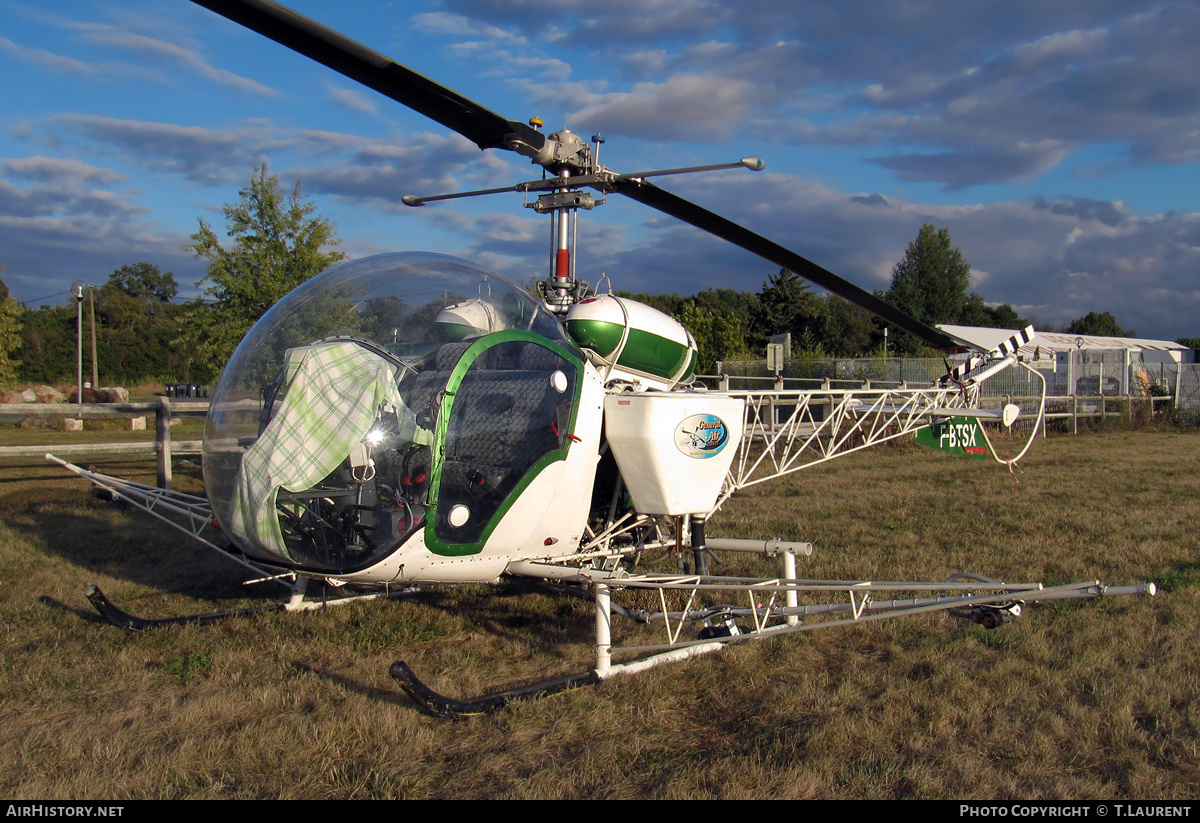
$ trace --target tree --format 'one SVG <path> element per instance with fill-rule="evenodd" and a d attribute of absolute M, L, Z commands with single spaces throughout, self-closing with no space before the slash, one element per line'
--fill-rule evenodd
<path fill-rule="evenodd" d="M 21 365 L 20 360 L 15 360 L 12 355 L 21 346 L 22 318 L 23 312 L 16 300 L 8 295 L 8 286 L 0 280 L 0 333 L 0 384 L 8 385 L 17 382 L 17 368 Z"/>
<path fill-rule="evenodd" d="M 919 232 L 917 239 L 908 245 L 904 258 L 893 267 L 891 285 L 886 295 L 887 301 L 925 324 L 952 323 L 958 321 L 968 301 L 967 289 L 970 279 L 970 266 L 958 248 L 953 247 L 948 229 L 939 229 L 932 224 L 924 224 Z"/>
<path fill-rule="evenodd" d="M 689 299 L 683 306 L 678 319 L 692 334 L 698 345 L 698 359 L 697 374 L 713 374 L 717 361 L 749 359 L 750 355 L 747 348 L 739 319 L 734 314 L 717 314 Z"/>
<path fill-rule="evenodd" d="M 158 266 L 143 261 L 130 265 L 125 265 L 111 273 L 108 280 L 108 285 L 134 298 L 151 298 L 164 302 L 168 302 L 175 297 L 178 291 L 178 286 L 172 272 L 162 273 Z"/>
<path fill-rule="evenodd" d="M 1110 312 L 1098 313 L 1093 311 L 1073 321 L 1067 329 L 1067 334 L 1120 337 L 1132 337 L 1136 335 L 1136 330 L 1123 330 L 1119 325 L 1114 315 Z"/>
<path fill-rule="evenodd" d="M 806 282 L 798 275 L 786 269 L 781 269 L 764 283 L 757 302 L 751 309 L 750 330 L 750 345 L 756 351 L 765 345 L 771 336 L 789 331 L 797 341 L 807 331 L 812 338 L 820 335 L 820 325 L 825 309 L 824 303 L 810 291 Z"/>
<path fill-rule="evenodd" d="M 177 295 L 178 287 L 172 272 L 161 272 L 157 265 L 143 261 L 123 266 L 110 274 L 108 280 L 96 293 L 97 339 L 98 370 L 104 380 L 133 384 L 149 379 L 168 379 L 181 373 L 188 354 L 173 342 L 178 335 L 178 324 L 183 308 L 170 302 Z"/>
<path fill-rule="evenodd" d="M 826 297 L 826 310 L 822 325 L 821 339 L 830 354 L 837 356 L 859 356 L 879 346 L 875 341 L 878 329 L 874 316 L 871 312 L 836 295 L 831 294 Z"/>
<path fill-rule="evenodd" d="M 76 347 L 76 306 L 54 306 L 44 305 L 37 309 L 24 312 L 20 351 L 22 359 L 19 376 L 22 381 L 36 383 L 53 383 L 75 379 Z"/>
<path fill-rule="evenodd" d="M 197 339 L 192 340 L 199 363 L 212 369 L 221 368 L 245 333 L 272 305 L 294 288 L 345 257 L 342 253 L 322 250 L 337 244 L 335 224 L 314 214 L 316 206 L 303 200 L 299 180 L 289 195 L 284 193 L 265 163 L 255 168 L 250 185 L 240 191 L 240 203 L 224 206 L 228 236 L 234 239 L 231 249 L 223 248 L 209 225 L 201 218 L 199 230 L 183 248 L 212 261 L 199 285 L 207 285 L 206 294 L 216 301 L 210 311 L 192 305 L 188 315 L 195 325 L 191 331 Z"/>
<path fill-rule="evenodd" d="M 957 320 L 958 324 L 968 326 L 1010 329 L 1023 329 L 1031 323 L 1019 317 L 1010 304 L 1002 304 L 994 308 L 988 306 L 981 295 L 971 292 L 964 304 L 962 312 Z"/>

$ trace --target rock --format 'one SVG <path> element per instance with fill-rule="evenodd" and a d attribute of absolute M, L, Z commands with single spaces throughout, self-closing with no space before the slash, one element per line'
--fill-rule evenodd
<path fill-rule="evenodd" d="M 82 431 L 84 427 L 82 419 L 68 418 L 63 418 L 63 429 L 66 431 Z"/>
<path fill-rule="evenodd" d="M 121 403 L 125 403 L 129 402 L 129 392 L 127 388 L 121 387 L 101 387 L 100 392 L 107 394 L 108 399 L 100 402 Z"/>
<path fill-rule="evenodd" d="M 85 386 L 82 391 L 82 403 L 96 403 L 100 402 L 98 392 L 91 387 Z M 74 403 L 80 402 L 79 399 L 78 389 L 72 391 L 67 402 Z"/>
<path fill-rule="evenodd" d="M 39 385 L 32 388 L 38 402 L 45 403 L 61 403 L 66 402 L 66 395 L 60 391 L 48 385 Z"/>

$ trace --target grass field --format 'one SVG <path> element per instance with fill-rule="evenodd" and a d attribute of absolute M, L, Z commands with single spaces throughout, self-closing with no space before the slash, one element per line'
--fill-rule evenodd
<path fill-rule="evenodd" d="M 0 466 L 0 792 L 12 799 L 127 798 L 1192 798 L 1200 796 L 1200 543 L 1194 533 L 1200 514 L 1200 433 L 1135 433 L 1052 438 L 1035 445 L 1016 484 L 1005 469 L 898 445 L 851 457 L 737 498 L 709 526 L 710 535 L 780 537 L 815 543 L 799 574 L 805 577 L 936 580 L 965 569 L 1000 579 L 1057 583 L 1097 577 L 1111 584 L 1158 582 L 1159 596 L 1033 606 L 1016 622 L 992 633 L 940 614 L 769 640 L 453 724 L 418 712 L 386 674 L 391 661 L 405 659 L 435 689 L 461 697 L 590 667 L 591 608 L 585 603 L 480 586 L 432 589 L 412 600 L 129 634 L 100 622 L 83 598 L 83 587 L 96 582 L 122 607 L 149 616 L 199 612 L 270 600 L 284 589 L 243 588 L 238 567 L 189 545 L 163 526 L 92 500 L 84 482 L 34 461 Z M 98 463 L 100 469 L 153 482 L 152 464 Z M 196 469 L 176 466 L 176 486 L 198 488 Z"/>

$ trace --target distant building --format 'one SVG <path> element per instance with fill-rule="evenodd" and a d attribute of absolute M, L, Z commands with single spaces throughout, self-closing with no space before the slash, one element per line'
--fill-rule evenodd
<path fill-rule="evenodd" d="M 1018 349 L 1018 357 L 1045 375 L 1058 389 L 1051 393 L 1089 395 L 1145 394 L 1147 383 L 1174 384 L 1178 364 L 1196 363 L 1195 349 L 1171 341 L 1118 337 L 1109 337 L 1038 331 L 1029 343 Z M 1014 334 L 1015 330 L 943 325 L 941 329 L 948 334 L 988 349 L 994 348 Z"/>
<path fill-rule="evenodd" d="M 1037 331 L 1033 339 L 1017 352 L 1027 362 L 1036 359 L 1049 359 L 1060 353 L 1087 350 L 1124 350 L 1141 353 L 1143 363 L 1196 363 L 1194 349 L 1172 341 L 1118 337 L 1109 337 Z M 1018 332 L 1014 330 L 948 325 L 939 325 L 940 329 L 951 335 L 991 349 Z"/>

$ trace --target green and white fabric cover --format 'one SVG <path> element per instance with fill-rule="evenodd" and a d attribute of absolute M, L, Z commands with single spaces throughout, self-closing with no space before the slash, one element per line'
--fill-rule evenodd
<path fill-rule="evenodd" d="M 293 560 L 285 545 L 275 504 L 279 490 L 302 491 L 321 481 L 345 461 L 372 428 L 384 408 L 396 411 L 401 437 L 411 441 L 417 438 L 416 420 L 399 395 L 394 364 L 354 343 L 342 340 L 291 349 L 286 352 L 282 404 L 257 441 L 245 452 L 236 482 L 231 521 L 235 539 L 245 540 L 285 560 Z"/>

